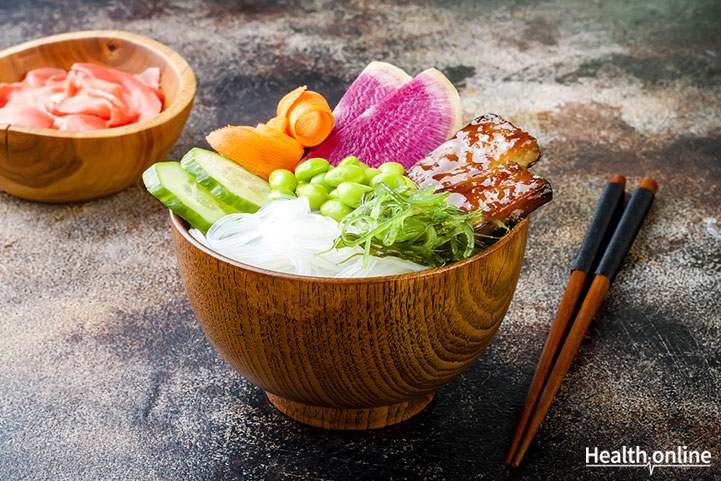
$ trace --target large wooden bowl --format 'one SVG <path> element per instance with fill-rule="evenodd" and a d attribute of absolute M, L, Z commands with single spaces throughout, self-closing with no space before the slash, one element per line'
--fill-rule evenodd
<path fill-rule="evenodd" d="M 435 391 L 467 369 L 489 344 L 510 305 L 521 268 L 528 232 L 528 219 L 521 222 L 494 245 L 471 258 L 445 267 L 391 277 L 340 280 L 282 274 L 238 263 L 209 250 L 189 235 L 185 223 L 171 213 L 173 237 L 180 273 L 193 310 L 210 341 L 231 366 L 263 390 L 279 410 L 300 422 L 331 429 L 358 429 L 377 428 L 402 421 L 421 411 L 431 400 Z"/>
<path fill-rule="evenodd" d="M 40 67 L 57 67 L 67 69 L 75 62 L 89 62 L 131 73 L 139 73 L 151 66 L 159 67 L 161 72 L 161 87 L 165 97 L 164 109 L 158 116 L 142 122 L 109 129 L 71 132 L 0 123 L 0 189 L 23 198 L 46 202 L 80 201 L 114 193 L 138 181 L 144 170 L 152 164 L 165 158 L 179 137 L 190 112 L 196 89 L 195 77 L 189 65 L 176 53 L 166 46 L 148 38 L 122 31 L 81 31 L 52 36 L 24 43 L 0 52 L 0 82 L 19 82 L 29 70 Z"/>

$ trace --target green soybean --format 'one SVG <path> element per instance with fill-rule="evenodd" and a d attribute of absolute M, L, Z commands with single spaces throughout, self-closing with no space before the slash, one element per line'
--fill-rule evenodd
<path fill-rule="evenodd" d="M 369 167 L 364 163 L 360 161 L 357 157 L 353 156 L 348 156 L 341 160 L 338 164 L 338 166 L 354 165 L 365 169 Z"/>
<path fill-rule="evenodd" d="M 310 207 L 313 209 L 318 209 L 328 198 L 328 194 L 324 187 L 318 184 L 312 184 L 308 183 L 297 187 L 296 192 L 299 197 L 305 197 L 308 199 Z"/>
<path fill-rule="evenodd" d="M 338 197 L 338 192 L 337 188 L 332 190 L 331 190 L 328 195 L 329 195 L 329 198 L 333 198 L 337 199 Z"/>
<path fill-rule="evenodd" d="M 320 158 L 311 158 L 299 164 L 295 169 L 295 177 L 300 181 L 308 181 L 318 174 L 328 171 L 330 165 L 327 160 Z"/>
<path fill-rule="evenodd" d="M 389 173 L 380 173 L 373 178 L 370 184 L 374 186 L 380 183 L 384 183 L 393 190 L 406 185 L 406 184 L 401 175 Z"/>
<path fill-rule="evenodd" d="M 293 191 L 283 188 L 277 188 L 279 189 L 274 189 L 269 193 L 268 197 L 274 200 L 288 198 L 295 198 L 296 196 Z"/>
<path fill-rule="evenodd" d="M 395 174 L 403 176 L 405 172 L 405 170 L 402 164 L 395 162 L 385 162 L 379 166 L 379 170 L 383 173 L 390 174 Z"/>
<path fill-rule="evenodd" d="M 297 180 L 295 176 L 291 171 L 284 169 L 276 169 L 270 174 L 269 179 L 269 184 L 272 189 L 276 190 L 281 189 L 285 189 L 290 191 L 294 191 L 297 185 Z"/>
<path fill-rule="evenodd" d="M 373 178 L 380 173 L 381 173 L 379 169 L 369 167 L 369 168 L 364 169 L 365 178 L 364 179 L 363 183 L 367 185 L 370 185 Z"/>
<path fill-rule="evenodd" d="M 403 182 L 404 180 L 406 186 L 409 187 L 410 190 L 413 191 L 417 190 L 418 188 L 414 182 L 409 178 L 405 176 L 403 178 Z"/>
<path fill-rule="evenodd" d="M 351 182 L 344 182 L 337 186 L 339 200 L 340 200 L 347 205 L 353 207 L 358 207 L 364 194 L 374 189 L 363 184 Z"/>
<path fill-rule="evenodd" d="M 325 182 L 325 173 L 322 173 L 315 176 L 310 180 L 310 184 L 316 184 L 320 185 L 325 188 L 326 191 L 329 192 L 334 188 Z"/>
<path fill-rule="evenodd" d="M 360 167 L 355 165 L 345 165 L 337 167 L 331 171 L 327 172 L 325 176 L 325 182 L 331 186 L 336 187 L 343 182 L 354 182 L 358 183 L 362 182 L 365 176 L 364 170 Z"/>
<path fill-rule="evenodd" d="M 325 216 L 330 217 L 339 222 L 344 217 L 354 211 L 353 209 L 337 199 L 329 199 L 321 205 L 320 210 L 321 214 Z"/>
<path fill-rule="evenodd" d="M 338 166 L 353 165 L 359 166 L 360 162 L 358 158 L 354 156 L 348 156 L 341 160 L 338 164 Z"/>

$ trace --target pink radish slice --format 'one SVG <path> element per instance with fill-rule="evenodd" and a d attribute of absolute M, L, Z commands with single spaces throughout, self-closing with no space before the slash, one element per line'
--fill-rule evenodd
<path fill-rule="evenodd" d="M 353 155 L 371 167 L 375 167 L 387 161 L 399 162 L 407 168 L 442 144 L 460 129 L 462 120 L 462 109 L 457 91 L 444 75 L 436 69 L 428 69 L 420 74 L 378 103 L 350 122 L 342 129 L 329 137 L 324 143 L 310 151 L 306 158 L 321 157 L 335 165 L 346 156 Z"/>
<path fill-rule="evenodd" d="M 353 82 L 336 106 L 333 111 L 334 121 L 334 128 L 331 135 L 339 131 L 369 108 L 376 104 L 411 80 L 410 76 L 401 69 L 391 64 L 384 62 L 374 61 L 369 64 Z"/>

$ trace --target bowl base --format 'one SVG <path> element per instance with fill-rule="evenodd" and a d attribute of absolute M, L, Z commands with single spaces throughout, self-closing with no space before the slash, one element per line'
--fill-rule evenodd
<path fill-rule="evenodd" d="M 355 409 L 351 408 L 339 408 L 315 406 L 289 400 L 266 392 L 268 399 L 281 412 L 297 421 L 317 427 L 342 430 L 360 430 L 381 428 L 404 421 L 419 413 L 430 403 L 434 396 L 435 392 L 404 402 L 380 407 Z"/>

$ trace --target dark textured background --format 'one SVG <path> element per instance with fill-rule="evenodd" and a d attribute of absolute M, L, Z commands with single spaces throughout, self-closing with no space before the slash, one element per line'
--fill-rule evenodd
<path fill-rule="evenodd" d="M 303 426 L 274 411 L 262 392 L 231 371 L 206 340 L 189 306 L 176 269 L 166 211 L 138 185 L 104 199 L 79 204 L 42 205 L 0 193 L 0 479 L 75 480 L 95 479 L 408 480 L 649 478 L 641 468 L 608 470 L 585 468 L 585 446 L 613 449 L 636 444 L 649 451 L 682 445 L 714 453 L 712 469 L 657 468 L 651 479 L 721 479 L 721 33 L 721 4 L 717 1 L 597 1 L 575 0 L 495 2 L 488 1 L 354 2 L 201 2 L 129 1 L 65 2 L 0 0 L 0 48 L 53 33 L 92 28 L 119 28 L 147 35 L 171 46 L 188 60 L 198 77 L 198 96 L 188 124 L 170 157 L 178 159 L 191 146 L 203 145 L 206 132 L 228 123 L 253 125 L 270 117 L 280 96 L 303 83 L 327 96 L 333 105 L 358 72 L 372 59 L 391 61 L 413 74 L 433 65 L 444 71 L 459 88 L 467 119 L 491 110 L 536 135 L 545 155 L 534 170 L 552 181 L 556 199 L 534 216 L 524 268 L 510 311 L 492 345 L 466 373 L 439 392 L 433 404 L 415 419 L 389 429 L 358 433 L 331 432 Z M 646 174 L 660 181 L 659 197 L 520 470 L 505 469 L 502 459 L 575 254 L 604 182 L 613 172 L 627 176 L 632 187 Z"/>

